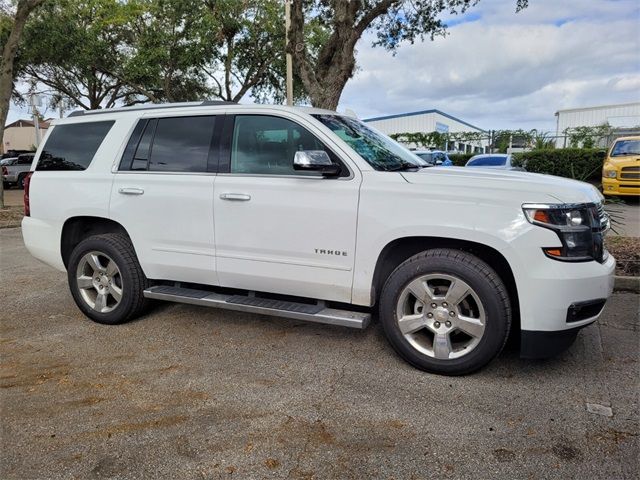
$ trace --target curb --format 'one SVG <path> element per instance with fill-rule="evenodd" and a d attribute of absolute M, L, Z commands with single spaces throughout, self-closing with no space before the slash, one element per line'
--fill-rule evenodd
<path fill-rule="evenodd" d="M 635 293 L 640 293 L 640 277 L 624 276 L 615 276 L 614 291 L 623 291 Z"/>

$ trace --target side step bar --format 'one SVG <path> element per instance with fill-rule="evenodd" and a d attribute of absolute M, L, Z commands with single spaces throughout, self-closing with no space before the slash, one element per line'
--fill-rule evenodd
<path fill-rule="evenodd" d="M 370 321 L 371 315 L 366 313 L 328 308 L 321 302 L 314 304 L 309 304 L 278 300 L 259 298 L 252 296 L 221 294 L 207 291 L 170 286 L 155 286 L 144 290 L 145 298 L 162 300 L 253 313 L 284 317 L 293 319 L 360 329 L 366 328 Z"/>

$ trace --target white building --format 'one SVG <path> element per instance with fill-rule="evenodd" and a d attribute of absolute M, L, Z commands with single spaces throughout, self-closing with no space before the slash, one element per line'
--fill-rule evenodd
<path fill-rule="evenodd" d="M 5 126 L 4 135 L 2 141 L 2 152 L 13 150 L 31 150 L 39 144 L 38 139 L 33 121 L 29 120 L 18 120 Z M 50 119 L 39 121 L 39 140 L 43 138 L 49 126 Z"/>
<path fill-rule="evenodd" d="M 479 151 L 483 151 L 488 144 L 488 140 L 489 133 L 482 129 L 446 113 L 435 109 L 427 110 L 371 118 L 362 120 L 378 130 L 388 135 L 403 133 L 423 133 L 438 132 L 442 133 L 471 132 L 485 133 L 488 139 L 475 142 L 456 142 L 448 145 L 448 151 L 456 150 L 469 153 Z"/>
<path fill-rule="evenodd" d="M 636 103 L 609 105 L 561 110 L 555 112 L 556 120 L 556 135 L 561 136 L 565 130 L 583 126 L 592 127 L 607 124 L 615 128 L 629 128 L 640 127 L 640 102 Z"/>

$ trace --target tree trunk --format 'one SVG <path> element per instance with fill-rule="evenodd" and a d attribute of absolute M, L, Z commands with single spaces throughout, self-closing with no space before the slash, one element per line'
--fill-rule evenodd
<path fill-rule="evenodd" d="M 41 4 L 45 0 L 20 0 L 17 5 L 16 15 L 7 41 L 3 49 L 2 60 L 0 68 L 0 139 L 2 139 L 2 151 L 4 151 L 4 129 L 8 114 L 13 86 L 13 73 L 14 61 L 22 34 L 25 25 L 29 15 L 37 6 Z M 0 208 L 4 208 L 4 194 L 3 185 L 0 183 Z"/>
<path fill-rule="evenodd" d="M 376 18 L 387 12 L 391 5 L 399 0 L 382 0 L 369 10 L 360 15 L 364 2 L 356 1 L 339 1 L 332 4 L 334 15 L 329 38 L 320 51 L 317 59 L 313 59 L 308 55 L 304 36 L 304 9 L 302 0 L 292 0 L 291 11 L 291 23 L 287 51 L 293 55 L 294 65 L 314 107 L 336 110 L 344 87 L 355 71 L 355 47 L 364 32 Z"/>

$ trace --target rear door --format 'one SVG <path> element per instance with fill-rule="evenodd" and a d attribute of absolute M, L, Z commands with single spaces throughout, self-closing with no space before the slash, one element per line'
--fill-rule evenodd
<path fill-rule="evenodd" d="M 216 285 L 213 213 L 213 188 L 218 151 L 215 136 L 216 128 L 221 128 L 220 117 L 213 115 L 184 115 L 158 118 L 142 118 L 137 124 L 126 148 L 112 187 L 110 217 L 125 227 L 132 239 L 145 274 L 150 278 Z"/>
<path fill-rule="evenodd" d="M 302 172 L 293 170 L 293 156 L 297 150 L 325 150 L 336 163 L 342 161 L 334 152 L 339 151 L 307 122 L 273 115 L 245 114 L 227 117 L 222 142 L 219 173 L 216 179 L 213 200 L 216 238 L 217 273 L 221 285 L 239 288 L 346 302 L 350 302 L 355 252 L 358 200 L 361 177 L 359 170 L 344 163 L 341 177 L 325 178 L 316 173 Z"/>

